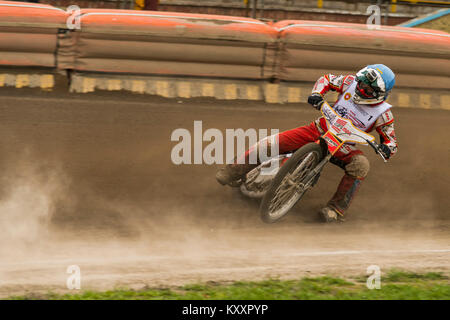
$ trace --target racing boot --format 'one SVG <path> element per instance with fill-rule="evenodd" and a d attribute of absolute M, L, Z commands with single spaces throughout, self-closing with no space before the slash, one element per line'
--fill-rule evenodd
<path fill-rule="evenodd" d="M 358 190 L 363 179 L 350 176 L 346 173 L 342 179 L 338 187 L 336 192 L 328 203 L 326 207 L 320 210 L 319 215 L 322 220 L 327 223 L 332 222 L 341 222 L 345 221 L 345 214 Z"/>
<path fill-rule="evenodd" d="M 326 207 L 322 208 L 319 212 L 319 216 L 322 221 L 327 223 L 338 222 L 345 222 L 343 214 L 331 207 Z"/>
<path fill-rule="evenodd" d="M 224 185 L 228 185 L 233 187 L 237 187 L 241 185 L 244 179 L 246 174 L 254 168 L 257 167 L 257 164 L 228 164 L 219 169 L 216 174 L 216 179 L 220 184 Z"/>
<path fill-rule="evenodd" d="M 244 181 L 246 174 L 256 167 L 261 163 L 259 158 L 260 154 L 259 150 L 263 147 L 261 153 L 267 155 L 267 157 L 271 157 L 272 151 L 271 142 L 274 136 L 270 136 L 261 140 L 246 151 L 244 155 L 241 156 L 240 161 L 237 161 L 237 157 L 233 158 L 233 163 L 222 167 L 216 174 L 216 179 L 220 184 L 225 185 L 229 185 L 233 187 L 237 187 L 241 185 Z M 251 163 L 252 155 L 256 160 L 256 164 Z"/>

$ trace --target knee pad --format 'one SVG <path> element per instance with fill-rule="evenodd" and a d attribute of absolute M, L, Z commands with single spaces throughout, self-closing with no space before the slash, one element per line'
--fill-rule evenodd
<path fill-rule="evenodd" d="M 368 158 L 363 155 L 355 155 L 351 160 L 345 167 L 345 172 L 352 177 L 361 179 L 366 177 L 370 169 L 370 164 Z"/>

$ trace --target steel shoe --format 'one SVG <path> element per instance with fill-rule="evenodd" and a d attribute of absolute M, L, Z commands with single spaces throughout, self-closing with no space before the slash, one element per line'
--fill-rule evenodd
<path fill-rule="evenodd" d="M 243 177 L 242 174 L 239 174 L 228 165 L 219 169 L 216 174 L 216 180 L 222 185 L 228 185 L 233 187 L 237 187 L 241 185 L 243 181 Z"/>
<path fill-rule="evenodd" d="M 336 210 L 336 209 L 329 207 L 323 207 L 319 212 L 319 216 L 323 222 L 327 223 L 340 222 L 344 222 L 345 220 L 343 214 Z"/>

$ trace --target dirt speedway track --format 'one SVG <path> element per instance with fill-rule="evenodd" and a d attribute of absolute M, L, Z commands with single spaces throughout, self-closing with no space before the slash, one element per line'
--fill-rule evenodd
<path fill-rule="evenodd" d="M 234 190 L 220 186 L 214 179 L 216 165 L 173 165 L 170 158 L 171 150 L 176 143 L 170 141 L 171 132 L 178 127 L 193 130 L 193 120 L 203 120 L 203 130 L 210 128 L 277 128 L 283 130 L 309 123 L 319 114 L 307 105 L 270 105 L 254 102 L 222 102 L 214 100 L 171 100 L 131 95 L 109 94 L 79 95 L 45 94 L 24 90 L 16 91 L 1 89 L 0 97 L 0 297 L 27 292 L 65 291 L 68 265 L 79 264 L 82 274 L 82 288 L 108 289 L 118 285 L 133 287 L 175 285 L 200 281 L 224 281 L 273 277 L 289 278 L 312 274 L 365 274 L 367 266 L 377 264 L 383 269 L 401 267 L 411 270 L 449 271 L 450 253 L 450 178 L 448 132 L 450 111 L 394 108 L 400 152 L 386 165 L 368 148 L 362 147 L 371 161 L 371 171 L 349 213 L 348 221 L 341 225 L 321 225 L 316 220 L 316 212 L 331 196 L 342 174 L 340 168 L 330 165 L 326 168 L 319 183 L 283 221 L 273 225 L 262 224 L 257 213 L 258 203 L 245 199 Z"/>

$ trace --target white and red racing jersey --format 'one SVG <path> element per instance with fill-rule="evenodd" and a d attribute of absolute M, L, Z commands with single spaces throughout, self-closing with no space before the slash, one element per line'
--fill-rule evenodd
<path fill-rule="evenodd" d="M 397 141 L 394 128 L 394 118 L 391 109 L 392 106 L 386 102 L 370 105 L 358 104 L 354 103 L 352 98 L 355 93 L 356 83 L 356 77 L 353 75 L 342 75 L 338 76 L 331 74 L 327 74 L 318 79 L 313 88 L 312 93 L 318 93 L 323 96 L 330 90 L 338 92 L 339 94 L 338 98 L 332 108 L 343 117 L 349 119 L 358 128 L 366 132 L 370 132 L 375 130 L 379 133 L 381 143 L 385 144 L 391 151 L 391 156 L 397 152 Z M 316 124 L 321 130 L 328 131 L 325 118 L 322 117 L 316 120 Z"/>

